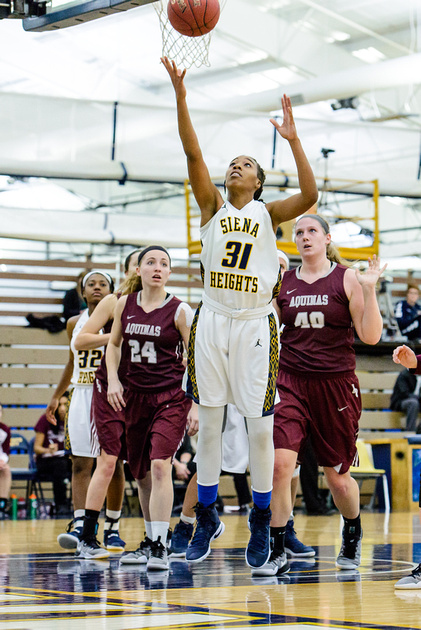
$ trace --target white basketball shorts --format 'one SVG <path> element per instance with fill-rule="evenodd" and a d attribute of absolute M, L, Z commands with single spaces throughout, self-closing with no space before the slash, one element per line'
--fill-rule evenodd
<path fill-rule="evenodd" d="M 187 395 L 201 405 L 211 407 L 224 406 L 229 403 L 235 404 L 240 414 L 245 417 L 254 418 L 273 414 L 279 356 L 279 341 L 278 321 L 274 311 L 262 317 L 254 318 L 230 317 L 210 309 L 204 304 L 197 309 L 192 326 L 189 340 Z"/>
<path fill-rule="evenodd" d="M 69 407 L 67 425 L 70 442 L 71 453 L 76 456 L 87 457 L 98 457 L 100 453 L 100 449 L 95 427 L 91 422 L 90 413 L 92 397 L 92 386 L 88 387 L 75 387 L 73 391 Z"/>

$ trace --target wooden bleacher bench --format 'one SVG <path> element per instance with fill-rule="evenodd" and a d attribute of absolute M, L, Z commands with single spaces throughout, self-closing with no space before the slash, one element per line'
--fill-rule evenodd
<path fill-rule="evenodd" d="M 114 278 L 117 286 L 124 277 L 122 266 L 118 263 L 112 262 L 98 262 L 90 259 L 77 261 L 71 261 L 60 259 L 37 260 L 33 259 L 11 259 L 1 258 L 0 263 L 0 318 L 12 317 L 17 318 L 25 318 L 28 313 L 41 317 L 51 315 L 62 315 L 62 301 L 65 290 L 73 286 L 80 271 L 94 269 L 104 269 Z M 177 296 L 188 301 L 194 309 L 200 300 L 202 285 L 199 265 L 197 261 L 191 265 L 175 265 L 172 269 L 172 276 L 166 285 L 172 289 Z"/>
<path fill-rule="evenodd" d="M 370 437 L 368 433 L 383 431 L 389 433 L 389 437 L 393 437 L 390 432 L 397 432 L 396 437 L 402 437 L 402 431 L 405 425 L 405 413 L 390 410 L 390 398 L 399 370 L 395 370 L 388 372 L 382 372 L 376 371 L 370 372 L 357 370 L 357 374 L 360 384 L 362 403 L 362 413 L 360 421 L 360 436 L 366 439 Z M 391 363 L 391 367 L 398 368 L 395 364 Z"/>
<path fill-rule="evenodd" d="M 27 327 L 7 326 L 1 326 L 0 331 L 0 401 L 3 407 L 3 421 L 14 430 L 16 430 L 29 440 L 34 436 L 33 428 L 50 400 L 68 357 L 68 339 L 65 331 L 56 334 L 52 334 L 44 330 Z"/>

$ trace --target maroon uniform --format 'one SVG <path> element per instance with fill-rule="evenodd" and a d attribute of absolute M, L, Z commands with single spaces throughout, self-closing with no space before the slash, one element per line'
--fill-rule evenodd
<path fill-rule="evenodd" d="M 182 301 L 168 293 L 163 305 L 147 314 L 140 305 L 140 292 L 127 295 L 127 301 L 121 317 L 123 339 L 130 349 L 130 360 L 126 379 L 128 388 L 145 391 L 163 391 L 181 385 L 182 378 L 185 370 L 182 363 L 183 353 L 183 345 L 181 336 L 175 325 L 175 318 Z"/>
<path fill-rule="evenodd" d="M 10 453 L 10 441 L 11 431 L 9 427 L 4 423 L 0 422 L 0 459 L 6 462 L 8 461 Z"/>
<path fill-rule="evenodd" d="M 353 348 L 354 334 L 348 299 L 344 287 L 344 277 L 347 267 L 332 263 L 329 273 L 310 284 L 300 277 L 299 268 L 284 273 L 280 294 L 277 299 L 284 327 L 281 337 L 280 367 L 277 383 L 280 401 L 275 408 L 275 420 L 274 437 L 275 448 L 285 448 L 299 452 L 304 440 L 310 435 L 321 466 L 335 467 L 340 474 L 346 472 L 355 458 L 359 419 L 361 412 L 361 401 L 358 380 L 355 374 L 355 353 Z"/>
<path fill-rule="evenodd" d="M 355 370 L 354 332 L 349 309 L 349 301 L 344 289 L 344 275 L 347 268 L 333 263 L 327 275 L 309 284 L 299 277 L 299 268 L 284 272 L 281 290 L 277 302 L 281 310 L 281 319 L 284 326 L 281 337 L 282 349 L 279 366 L 282 370 L 306 373 L 348 372 Z"/>
<path fill-rule="evenodd" d="M 64 449 L 65 431 L 64 422 L 58 421 L 58 427 L 53 427 L 44 413 L 39 419 L 34 427 L 34 431 L 41 433 L 44 435 L 42 446 L 44 448 L 48 448 L 50 444 L 54 443 L 57 444 L 58 450 L 53 455 L 49 453 L 36 456 L 37 461 L 43 458 L 60 457 L 64 457 L 65 453 Z"/>
<path fill-rule="evenodd" d="M 106 350 L 102 357 L 100 365 L 96 372 L 95 377 L 91 407 L 91 420 L 95 425 L 101 450 L 122 460 L 127 459 L 125 428 L 125 419 L 124 410 L 115 411 L 108 402 L 107 395 L 107 390 L 108 386 L 106 364 Z M 128 368 L 128 361 L 130 357 L 130 353 L 124 341 L 121 350 L 121 358 L 118 371 L 118 377 L 124 388 L 126 386 L 125 379 Z M 103 331 L 108 332 L 109 324 L 108 322 Z"/>
<path fill-rule="evenodd" d="M 121 318 L 123 342 L 130 352 L 126 377 L 126 406 L 125 411 L 128 460 L 133 476 L 137 479 L 144 478 L 153 459 L 166 459 L 174 455 L 184 435 L 190 403 L 186 398 L 181 387 L 184 370 L 182 362 L 183 352 L 182 336 L 174 324 L 182 304 L 177 298 L 168 294 L 161 306 L 147 313 L 140 306 L 140 292 L 128 295 Z"/>

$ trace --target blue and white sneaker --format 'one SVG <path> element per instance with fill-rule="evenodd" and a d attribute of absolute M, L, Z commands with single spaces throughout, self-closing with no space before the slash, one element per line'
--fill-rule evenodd
<path fill-rule="evenodd" d="M 57 537 L 57 541 L 62 548 L 69 550 L 75 550 L 81 537 L 83 529 L 83 524 L 79 526 L 72 529 L 76 520 L 79 521 L 83 521 L 83 519 L 79 518 L 78 519 L 74 519 L 68 524 L 66 528 L 66 532 L 61 534 Z"/>
<path fill-rule="evenodd" d="M 108 551 L 115 552 L 123 552 L 126 545 L 126 542 L 122 540 L 119 534 L 118 530 L 104 530 L 104 538 L 103 540 L 104 546 Z"/>
<path fill-rule="evenodd" d="M 193 538 L 186 551 L 186 560 L 193 563 L 197 563 L 202 561 L 209 555 L 211 550 L 210 545 L 212 541 L 220 536 L 224 532 L 225 528 L 224 523 L 220 521 L 218 513 L 214 503 L 206 507 L 199 503 L 195 506 L 196 518 L 196 528 Z"/>
<path fill-rule="evenodd" d="M 294 522 L 291 518 L 287 523 L 286 527 L 285 542 L 285 550 L 288 556 L 293 557 L 301 558 L 311 557 L 315 556 L 316 552 L 313 548 L 304 544 L 297 538 L 296 533 L 294 527 Z"/>
<path fill-rule="evenodd" d="M 180 520 L 175 527 L 172 535 L 171 542 L 168 552 L 171 557 L 174 558 L 184 557 L 186 554 L 187 548 L 193 533 L 193 524 L 187 523 Z"/>
<path fill-rule="evenodd" d="M 253 568 L 259 568 L 266 564 L 269 559 L 271 553 L 270 544 L 270 529 L 271 511 L 269 507 L 263 510 L 254 505 L 249 516 L 248 524 L 251 534 L 249 542 L 245 554 L 247 565 Z"/>

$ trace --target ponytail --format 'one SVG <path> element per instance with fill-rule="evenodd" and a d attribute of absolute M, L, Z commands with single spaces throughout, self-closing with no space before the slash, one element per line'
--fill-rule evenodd
<path fill-rule="evenodd" d="M 142 288 L 142 282 L 140 276 L 139 277 L 135 271 L 133 273 L 126 277 L 119 287 L 118 292 L 122 295 L 127 295 L 136 292 L 140 291 Z"/>

